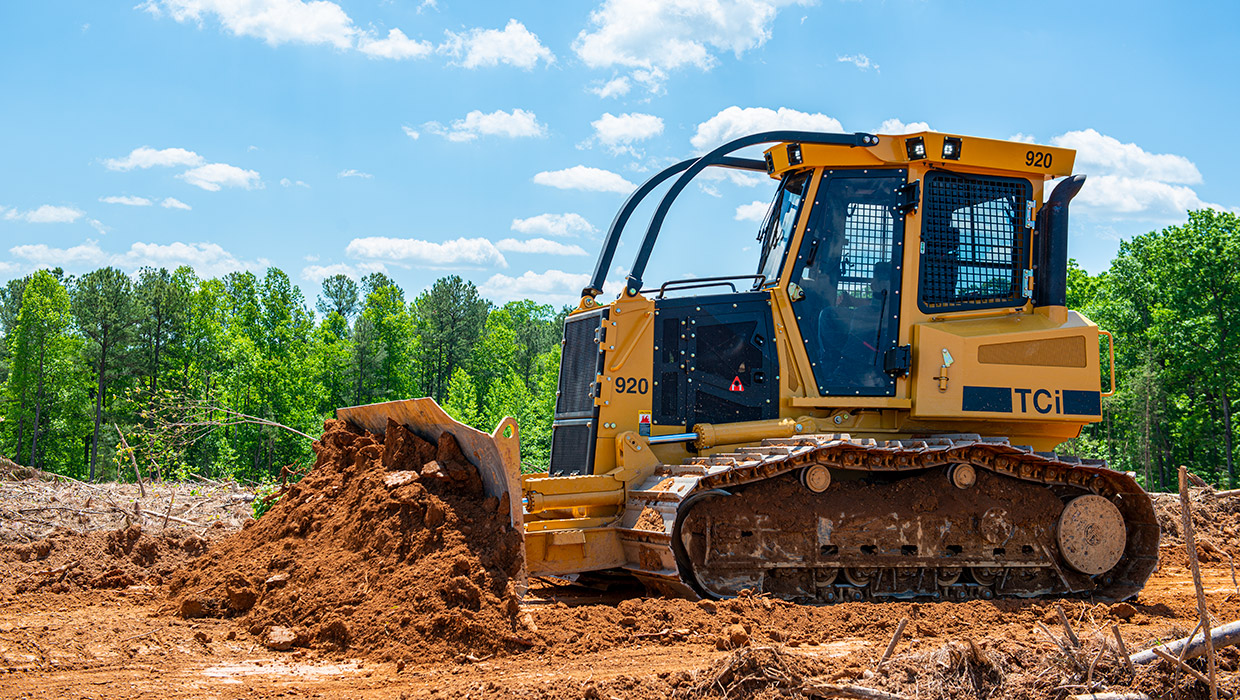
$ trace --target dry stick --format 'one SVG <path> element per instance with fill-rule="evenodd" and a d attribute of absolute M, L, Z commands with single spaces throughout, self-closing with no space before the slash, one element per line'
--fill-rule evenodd
<path fill-rule="evenodd" d="M 897 645 L 908 622 L 908 618 L 902 618 L 898 624 L 896 629 L 885 651 L 875 667 L 876 672 L 881 670 L 882 666 L 888 661 Z"/>
<path fill-rule="evenodd" d="M 1233 581 L 1233 585 L 1235 588 L 1237 595 L 1240 595 L 1240 583 L 1237 582 L 1237 578 L 1234 558 L 1230 553 L 1226 553 L 1229 560 L 1231 577 Z"/>
<path fill-rule="evenodd" d="M 1094 657 L 1089 665 L 1085 683 L 1085 687 L 1087 691 L 1092 691 L 1093 687 L 1093 676 L 1097 663 L 1102 657 L 1106 649 L 1106 645 L 1104 644 L 1099 647 L 1098 653 Z"/>
<path fill-rule="evenodd" d="M 1071 649 L 1057 637 L 1040 621 L 1036 623 L 1037 627 L 1053 641 L 1067 657 L 1071 660 L 1078 670 L 1085 670 Z"/>
<path fill-rule="evenodd" d="M 1178 654 L 1188 645 L 1188 650 L 1184 652 L 1184 659 L 1196 658 L 1205 654 L 1205 647 L 1204 638 L 1195 636 L 1172 641 L 1157 647 L 1170 654 Z M 1230 646 L 1240 644 L 1240 619 L 1213 628 L 1210 635 L 1212 644 L 1216 650 Z M 1131 655 L 1132 662 L 1137 665 L 1151 663 L 1159 658 L 1150 650 L 1144 650 Z"/>
<path fill-rule="evenodd" d="M 1179 663 L 1182 664 L 1185 660 L 1186 655 L 1192 643 L 1188 644 L 1185 644 L 1181 649 L 1178 656 Z M 1187 638 L 1191 641 L 1198 632 L 1201 631 L 1202 625 L 1200 619 Z M 1173 684 L 1178 683 L 1179 675 L 1179 670 L 1177 667 L 1173 680 Z"/>
<path fill-rule="evenodd" d="M 1135 676 L 1135 669 L 1127 648 L 1127 646 L 1121 634 L 1119 627 L 1117 623 L 1112 623 L 1112 631 L 1117 643 L 1121 659 L 1130 674 Z"/>
<path fill-rule="evenodd" d="M 858 686 L 846 685 L 819 685 L 802 687 L 801 694 L 815 698 L 849 698 L 859 700 L 907 700 L 907 696 L 899 695 L 875 689 Z"/>
<path fill-rule="evenodd" d="M 1151 700 L 1150 696 L 1140 692 L 1122 693 L 1104 692 L 1106 693 L 1087 693 L 1068 696 L 1068 700 Z"/>
<path fill-rule="evenodd" d="M 1231 697 L 1231 693 L 1225 690 L 1219 691 L 1207 676 L 1171 655 L 1167 653 L 1160 648 L 1155 647 L 1152 650 L 1154 654 L 1182 670 L 1200 682 L 1210 685 L 1212 693 L 1216 693 L 1221 692 L 1225 697 Z"/>
<path fill-rule="evenodd" d="M 1063 609 L 1060 604 L 1056 604 L 1056 609 L 1060 620 L 1073 647 L 1078 648 L 1081 646 L 1079 639 L 1073 630 Z"/>
<path fill-rule="evenodd" d="M 117 424 L 113 424 L 116 430 L 120 439 L 122 446 L 130 457 L 140 489 L 141 498 L 146 498 L 146 491 L 136 458 L 132 450 L 129 446 L 122 432 Z"/>
<path fill-rule="evenodd" d="M 176 490 L 174 489 L 171 494 L 170 501 L 163 520 L 162 529 L 167 529 L 168 523 L 175 498 L 176 494 Z"/>
<path fill-rule="evenodd" d="M 1196 551 L 1195 541 L 1187 483 L 1187 469 L 1183 466 L 1179 467 L 1179 486 L 1185 541 L 1196 591 L 1199 615 L 1206 644 L 1209 676 L 1209 685 L 1211 693 L 1211 700 L 1218 700 L 1218 689 L 1216 681 L 1216 660 L 1211 635 L 1209 618 Z"/>

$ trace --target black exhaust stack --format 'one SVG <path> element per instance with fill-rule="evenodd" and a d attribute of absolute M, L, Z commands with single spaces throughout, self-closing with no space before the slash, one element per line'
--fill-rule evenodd
<path fill-rule="evenodd" d="M 1068 264 L 1068 235 L 1069 203 L 1079 192 L 1087 177 L 1078 174 L 1069 177 L 1057 185 L 1039 213 L 1036 231 L 1041 244 L 1037 247 L 1035 261 L 1036 266 L 1034 290 L 1034 303 L 1036 307 L 1066 305 L 1067 268 Z"/>

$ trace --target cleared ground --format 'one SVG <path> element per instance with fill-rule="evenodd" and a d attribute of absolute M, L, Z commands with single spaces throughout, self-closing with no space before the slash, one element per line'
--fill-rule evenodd
<path fill-rule="evenodd" d="M 877 603 L 802 606 L 756 597 L 711 604 L 640 597 L 640 589 L 620 587 L 604 592 L 539 580 L 521 607 L 532 623 L 521 637 L 489 657 L 468 647 L 397 659 L 300 646 L 276 653 L 237 619 L 182 619 L 166 585 L 170 577 L 241 525 L 250 508 L 244 490 L 212 484 L 179 484 L 140 497 L 136 486 L 94 486 L 11 479 L 0 483 L 0 697 L 41 698 L 495 697 L 534 698 L 798 697 L 837 685 L 859 685 L 918 698 L 959 697 L 1061 698 L 1087 689 L 1117 691 L 1140 689 L 1155 697 L 1206 697 L 1205 686 L 1160 664 L 1139 668 L 1134 679 L 1117 660 L 1110 625 L 1117 623 L 1131 652 L 1188 634 L 1197 622 L 1195 596 L 1178 530 L 1168 531 L 1160 569 L 1131 603 L 1106 604 L 1077 599 L 1057 601 L 975 601 L 961 604 Z M 1240 602 L 1228 555 L 1235 553 L 1236 502 L 1200 490 L 1193 495 L 1204 542 L 1199 545 L 1209 606 L 1218 621 L 1240 620 Z M 1233 648 L 1220 653 L 1220 687 L 1240 688 L 1240 654 Z M 891 660 L 875 674 L 876 663 L 901 618 L 910 620 Z M 1055 606 L 1061 605 L 1082 643 L 1078 651 L 1068 643 Z M 400 623 L 394 616 L 369 623 L 394 633 Z M 1040 628 L 1039 622 L 1072 651 L 1067 654 Z M 1163 499 L 1159 511 L 1172 515 L 1174 504 Z"/>

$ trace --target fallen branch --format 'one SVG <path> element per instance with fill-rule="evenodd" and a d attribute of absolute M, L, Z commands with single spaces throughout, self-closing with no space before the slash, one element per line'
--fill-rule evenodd
<path fill-rule="evenodd" d="M 1079 694 L 1068 696 L 1068 700 L 1151 700 L 1150 696 L 1140 692 L 1120 693 L 1104 692 L 1106 693 L 1091 693 Z"/>
<path fill-rule="evenodd" d="M 1225 690 L 1221 690 L 1211 684 L 1210 678 L 1190 666 L 1186 663 L 1167 653 L 1156 647 L 1152 651 L 1160 658 L 1179 668 L 1179 669 L 1201 682 L 1211 686 L 1212 691 L 1216 692 L 1225 697 L 1231 697 L 1231 693 Z"/>
<path fill-rule="evenodd" d="M 907 696 L 894 694 L 879 690 L 860 686 L 828 684 L 802 687 L 800 692 L 805 696 L 815 698 L 843 698 L 861 700 L 908 700 Z"/>
<path fill-rule="evenodd" d="M 1133 664 L 1145 664 L 1153 662 L 1159 658 L 1157 652 L 1161 651 L 1168 654 L 1179 654 L 1183 651 L 1185 660 L 1199 657 L 1206 653 L 1205 639 L 1200 635 L 1194 635 L 1174 641 L 1131 655 L 1130 659 Z M 1211 629 L 1211 640 L 1215 649 L 1240 644 L 1240 620 Z"/>

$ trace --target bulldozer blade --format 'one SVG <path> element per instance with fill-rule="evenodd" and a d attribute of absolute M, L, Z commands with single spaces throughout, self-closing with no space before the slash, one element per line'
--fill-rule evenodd
<path fill-rule="evenodd" d="M 454 420 L 431 397 L 378 403 L 336 409 L 336 417 L 378 435 L 384 434 L 389 418 L 422 438 L 435 444 L 446 431 L 455 437 L 464 455 L 478 470 L 486 495 L 496 497 L 502 504 L 506 503 L 511 526 L 522 533 L 524 529 L 521 501 L 519 433 L 516 420 L 506 416 L 491 435 Z M 520 571 L 516 581 L 519 595 L 524 595 L 528 585 L 528 575 L 525 560 L 524 544 L 522 544 Z"/>

